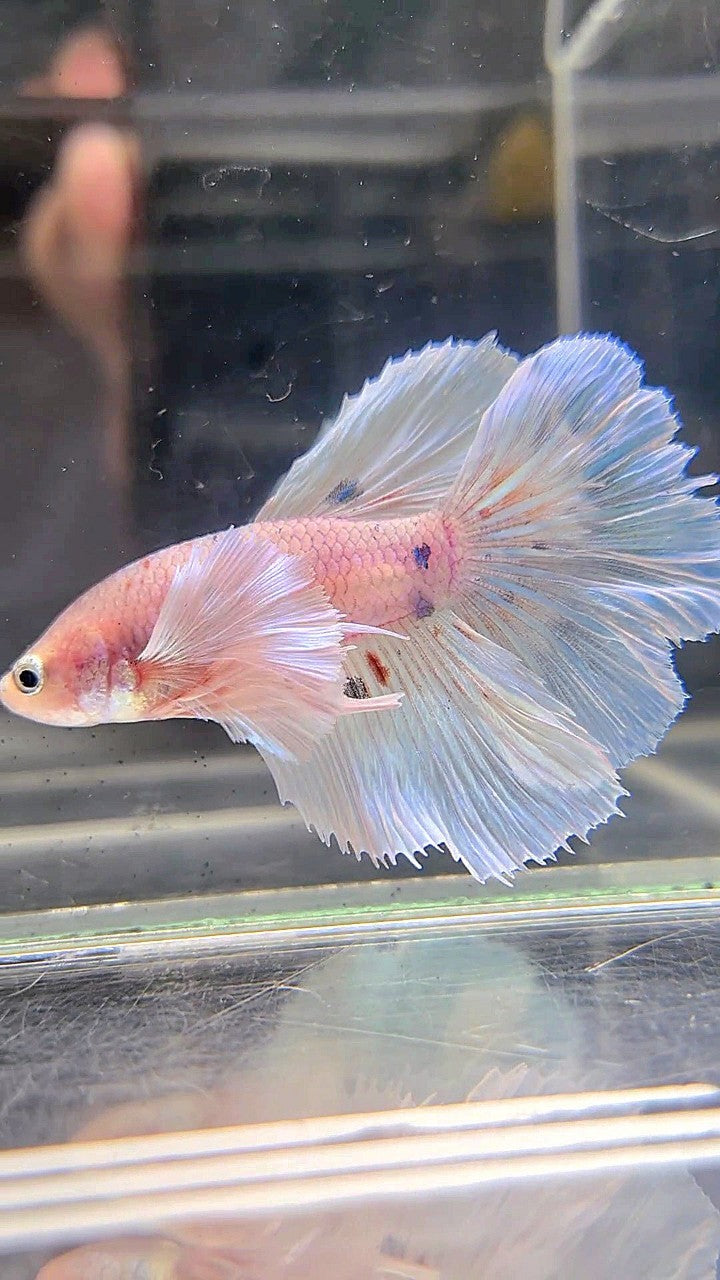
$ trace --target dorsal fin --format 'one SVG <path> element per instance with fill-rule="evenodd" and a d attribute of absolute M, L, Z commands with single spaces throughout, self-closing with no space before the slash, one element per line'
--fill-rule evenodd
<path fill-rule="evenodd" d="M 358 395 L 345 397 L 336 418 L 325 425 L 311 449 L 295 462 L 255 518 L 261 520 L 327 515 L 356 518 L 410 516 L 439 504 L 458 474 L 482 416 L 516 368 L 517 357 L 499 347 L 492 332 L 476 343 L 451 340 L 388 362 L 377 378 L 366 382 Z"/>

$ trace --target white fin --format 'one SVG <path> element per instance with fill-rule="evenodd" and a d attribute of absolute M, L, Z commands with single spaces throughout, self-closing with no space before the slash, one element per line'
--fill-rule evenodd
<path fill-rule="evenodd" d="M 393 708 L 399 699 L 386 696 L 364 705 L 343 695 L 346 677 L 343 669 L 345 624 L 300 558 L 285 554 L 249 527 L 225 531 L 209 548 L 206 540 L 196 544 L 187 563 L 177 572 L 165 599 L 152 634 L 140 658 L 146 677 L 156 682 L 167 700 L 163 715 L 211 720 L 221 724 L 233 741 L 250 741 L 267 752 L 283 756 L 305 755 L 317 738 L 331 729 L 337 717 L 350 712 Z"/>
<path fill-rule="evenodd" d="M 720 626 L 720 525 L 716 503 L 692 495 L 715 478 L 691 479 L 684 472 L 692 452 L 673 440 L 679 425 L 663 392 L 642 386 L 640 361 L 621 344 L 607 337 L 580 336 L 558 340 L 521 363 L 485 416 L 445 510 L 468 541 L 462 572 L 465 584 L 459 611 L 476 629 L 517 655 L 572 712 L 618 767 L 654 748 L 684 704 L 685 693 L 672 667 L 670 641 L 701 639 Z"/>
<path fill-rule="evenodd" d="M 476 343 L 448 341 L 388 362 L 377 379 L 367 381 L 358 396 L 345 397 L 336 419 L 325 425 L 311 449 L 294 463 L 256 517 L 256 521 L 336 514 L 347 518 L 409 516 L 438 506 L 458 473 L 486 406 L 490 405 L 515 368 L 518 358 L 498 347 L 493 333 Z"/>
<path fill-rule="evenodd" d="M 391 689 L 405 692 L 403 703 L 392 715 L 348 718 L 338 722 L 332 734 L 319 741 L 304 764 L 267 759 L 283 802 L 290 800 L 327 844 L 334 834 L 342 850 L 368 853 L 375 863 L 395 862 L 400 853 L 416 864 L 417 854 L 429 846 L 443 846 L 481 881 L 492 875 L 505 880 L 527 861 L 548 861 L 573 833 L 581 836 L 614 813 L 622 790 L 607 758 L 515 658 L 444 611 L 429 619 L 406 624 L 407 641 L 399 642 L 383 637 L 364 640 L 347 656 L 346 665 L 357 699 Z"/>

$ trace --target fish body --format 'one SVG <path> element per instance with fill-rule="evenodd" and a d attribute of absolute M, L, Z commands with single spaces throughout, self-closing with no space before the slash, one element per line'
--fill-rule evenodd
<path fill-rule="evenodd" d="M 283 552 L 304 555 L 311 566 L 314 579 L 324 590 L 334 606 L 347 618 L 378 627 L 388 627 L 404 619 L 422 616 L 425 605 L 441 606 L 450 599 L 458 567 L 452 526 L 444 521 L 440 510 L 405 519 L 374 520 L 341 520 L 325 517 L 303 520 L 260 522 L 255 527 L 259 535 L 266 537 Z"/>
<path fill-rule="evenodd" d="M 292 801 L 322 839 L 382 863 L 440 846 L 465 863 L 477 878 L 507 878 L 528 860 L 547 861 L 561 847 L 619 811 L 619 768 L 655 747 L 684 704 L 685 694 L 672 666 L 671 645 L 720 629 L 720 524 L 716 502 L 695 495 L 715 477 L 692 479 L 685 474 L 691 451 L 674 440 L 678 425 L 665 394 L 644 385 L 638 359 L 613 338 L 585 336 L 559 340 L 522 361 L 488 336 L 479 343 L 442 343 L 389 363 L 341 412 L 271 494 L 254 523 L 168 547 L 121 569 L 70 605 L 0 681 L 0 697 L 9 710 L 58 726 L 183 717 L 214 720 L 236 741 L 252 741 L 271 768 L 282 801 Z"/>
<path fill-rule="evenodd" d="M 54 624 L 48 641 L 52 655 L 44 661 L 49 682 L 56 670 L 58 699 L 44 699 L 36 717 L 49 724 L 78 726 L 114 721 L 165 718 L 171 713 L 164 696 L 156 707 L 157 684 L 152 666 L 139 660 L 156 626 L 163 604 L 178 573 L 194 558 L 200 569 L 225 532 L 202 536 L 160 550 L 120 569 L 72 603 Z M 258 522 L 237 530 L 238 543 L 267 543 L 285 555 L 302 557 L 313 581 L 338 613 L 358 624 L 384 628 L 402 620 L 428 616 L 448 601 L 458 569 L 454 532 L 436 511 L 421 516 L 383 521 L 340 521 L 325 517 Z M 22 712 L 27 701 L 5 676 L 2 696 Z M 45 636 L 34 648 L 45 649 Z"/>
<path fill-rule="evenodd" d="M 337 520 L 325 517 L 256 522 L 237 531 L 240 536 L 264 539 L 286 555 L 302 556 L 316 584 L 324 591 L 334 607 L 348 618 L 383 627 L 406 617 L 416 616 L 419 596 L 431 597 L 437 605 L 449 600 L 456 563 L 454 531 L 444 523 L 440 512 L 433 512 L 403 520 Z M 92 592 L 71 605 L 65 616 L 75 612 L 80 633 L 86 627 L 90 612 L 97 613 L 101 627 L 118 626 L 130 652 L 148 640 L 176 572 L 184 567 L 193 553 L 205 558 L 222 534 L 210 534 L 163 549 L 116 572 Z"/>

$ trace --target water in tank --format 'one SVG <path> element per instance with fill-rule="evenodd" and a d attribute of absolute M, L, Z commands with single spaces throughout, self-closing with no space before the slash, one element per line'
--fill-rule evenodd
<path fill-rule="evenodd" d="M 637 351 L 646 385 L 670 393 L 696 483 L 719 469 L 720 17 L 704 0 L 557 0 L 490 4 L 313 0 L 5 0 L 0 15 L 0 325 L 3 701 L 0 747 L 0 1275 L 11 1280 L 467 1280 L 523 1274 L 531 1280 L 711 1280 L 720 1256 L 720 928 L 717 917 L 720 732 L 718 640 L 697 638 L 718 600 L 713 486 L 680 494 L 680 454 L 670 453 L 660 477 L 649 418 L 675 430 L 666 401 L 637 387 Z M 369 549 L 344 541 L 335 555 L 347 581 L 366 551 L 377 590 L 413 603 L 408 635 L 345 630 L 305 568 L 319 527 L 348 528 L 355 511 L 371 526 Z M 454 668 L 442 646 L 445 530 L 473 511 L 474 612 L 454 635 Z M 198 635 L 228 638 L 227 591 L 239 574 L 255 584 L 233 624 L 252 647 L 239 704 L 223 672 L 211 688 L 197 664 Z M 132 662 L 110 686 L 104 660 L 108 625 L 141 636 L 168 714 L 139 724 Z M 605 461 L 586 458 L 582 490 L 602 504 L 616 477 L 626 488 L 579 565 L 572 547 L 583 517 L 570 477 L 587 407 Z M 495 577 L 488 528 L 501 536 L 511 468 L 519 471 L 524 576 Z M 317 754 L 295 780 L 308 723 L 324 733 L 340 699 L 349 744 L 364 744 L 363 770 Z M 55 649 L 35 640 L 83 592 L 132 562 L 141 576 L 79 608 Z M 582 575 L 604 555 L 615 646 L 609 648 Z M 652 754 L 653 718 L 672 720 L 681 699 L 656 631 L 693 639 L 672 651 L 688 704 Z M 548 447 L 545 400 L 526 359 L 543 347 L 558 406 Z M 402 688 L 398 773 L 375 726 Z M 246 540 L 253 520 L 299 519 L 280 548 Z M 652 531 L 654 563 L 671 559 L 682 604 L 648 573 L 645 532 Z M 163 548 L 231 529 L 188 559 L 152 559 Z M 566 713 L 572 699 L 582 724 L 602 724 L 622 772 Z M 590 679 L 570 696 L 571 656 L 582 632 Z M 419 824 L 433 849 L 385 866 L 352 851 L 417 853 Z M 376 559 L 374 542 L 399 515 L 416 523 Z M 625 346 L 547 345 L 580 333 L 614 334 Z M 556 772 L 538 764 L 538 719 L 556 748 Z M 553 624 L 533 605 L 541 574 L 557 602 Z M 619 587 L 616 528 L 638 578 Z M 485 683 L 468 682 L 469 644 L 486 655 Z M 359 623 L 391 631 L 398 616 L 370 610 Z M 550 560 L 549 527 L 568 554 Z M 494 481 L 477 482 L 494 446 Z M 291 681 L 305 714 L 287 712 Z M 183 661 L 194 684 L 172 684 Z M 443 519 L 427 523 L 437 493 Z"/>

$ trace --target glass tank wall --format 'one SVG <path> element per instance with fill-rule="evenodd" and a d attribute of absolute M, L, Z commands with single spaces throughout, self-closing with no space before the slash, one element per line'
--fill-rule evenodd
<path fill-rule="evenodd" d="M 252 748 L 232 745 L 217 726 L 188 721 L 55 730 L 0 714 L 0 1273 L 9 1280 L 294 1280 L 468 1280 L 472 1277 L 711 1280 L 720 1251 L 719 985 L 720 653 L 717 638 L 676 655 L 691 701 L 657 754 L 626 769 L 624 813 L 548 866 L 481 887 L 441 852 L 385 871 L 324 846 L 277 797 L 271 776 Z M 76 594 L 118 567 L 168 543 L 247 521 L 337 408 L 390 358 L 452 336 L 475 339 L 494 329 L 504 344 L 525 355 L 563 331 L 614 331 L 643 356 L 649 381 L 672 391 L 698 475 L 720 468 L 718 319 L 720 231 L 720 15 L 698 0 L 571 0 L 426 3 L 197 0 L 6 0 L 0 11 L 0 516 L 2 523 L 0 669 L 5 669 Z"/>
<path fill-rule="evenodd" d="M 164 544 L 251 518 L 273 485 L 313 440 L 321 423 L 390 356 L 454 334 L 475 339 L 494 327 L 508 346 L 527 354 L 562 329 L 612 330 L 643 354 L 650 379 L 673 390 L 701 471 L 718 466 L 716 313 L 717 297 L 715 28 L 702 5 L 593 5 L 583 14 L 551 5 L 544 40 L 550 74 L 543 72 L 543 13 L 538 5 L 405 15 L 387 8 L 290 11 L 151 4 L 70 13 L 49 2 L 36 10 L 9 4 L 4 11 L 2 400 L 6 424 L 2 506 L 8 549 L 0 569 L 5 618 L 0 659 L 4 668 L 79 591 L 129 560 Z M 293 810 L 280 809 L 269 774 L 251 749 L 231 747 L 217 728 L 186 722 L 77 731 L 46 730 L 3 717 L 0 900 L 9 911 L 374 878 L 372 864 L 325 851 Z M 714 854 L 718 813 L 714 793 L 718 641 L 680 651 L 677 662 L 694 700 L 656 759 L 631 767 L 626 821 L 614 820 L 571 860 L 597 866 L 628 859 L 643 882 L 659 858 L 674 860 L 680 881 L 699 883 L 693 859 Z M 424 874 L 455 872 L 448 857 L 430 856 Z M 107 45 L 91 34 L 100 21 L 120 43 Z M 94 123 L 91 150 L 84 150 L 82 128 Z"/>

